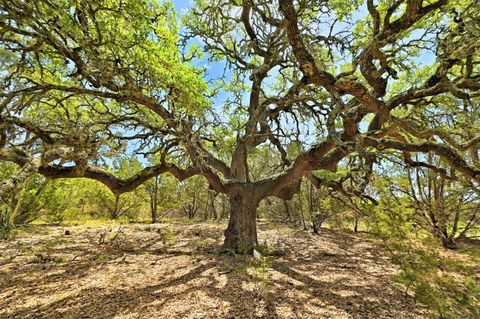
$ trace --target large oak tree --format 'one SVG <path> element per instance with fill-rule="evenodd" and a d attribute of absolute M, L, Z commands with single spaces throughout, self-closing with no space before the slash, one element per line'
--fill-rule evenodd
<path fill-rule="evenodd" d="M 378 1 L 300 0 L 197 0 L 195 6 L 184 17 L 180 35 L 172 5 L 151 0 L 5 0 L 0 3 L 0 160 L 18 164 L 22 168 L 11 178 L 1 183 L 0 192 L 6 191 L 27 176 L 37 172 L 49 178 L 88 177 L 104 183 L 116 194 L 131 191 L 147 180 L 162 173 L 169 173 L 182 180 L 198 174 L 204 176 L 213 190 L 226 194 L 230 201 L 230 217 L 224 244 L 225 249 L 251 251 L 257 242 L 256 209 L 260 201 L 270 195 L 289 200 L 299 189 L 300 182 L 304 177 L 316 185 L 329 186 L 348 195 L 361 196 L 375 163 L 385 153 L 399 151 L 406 165 L 441 170 L 430 163 L 412 159 L 411 153 L 434 153 L 454 169 L 453 178 L 462 176 L 476 183 L 480 180 L 478 98 L 480 91 L 480 8 L 477 0 L 382 0 Z M 101 163 L 120 151 L 156 157 L 159 162 L 123 179 L 102 168 Z M 252 157 L 259 148 L 264 146 L 277 153 L 274 173 L 251 174 Z M 200 62 L 225 63 L 225 75 L 209 86 Z M 328 179 L 321 171 L 335 171 L 340 165 L 349 169 L 342 181 Z M 207 55 L 199 62 L 198 46 Z M 346 179 L 353 181 L 348 188 L 344 187 Z"/>

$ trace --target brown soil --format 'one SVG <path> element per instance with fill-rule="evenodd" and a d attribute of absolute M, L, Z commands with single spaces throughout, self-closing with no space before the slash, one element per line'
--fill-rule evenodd
<path fill-rule="evenodd" d="M 393 281 L 396 269 L 378 247 L 365 235 L 325 230 L 318 236 L 302 231 L 287 229 L 268 229 L 268 225 L 261 226 L 258 239 L 281 252 L 278 256 L 260 259 L 242 256 L 221 256 L 217 253 L 222 237 L 223 224 L 204 223 L 185 226 L 178 224 L 144 225 L 125 225 L 118 231 L 119 226 L 69 227 L 70 235 L 65 235 L 65 227 L 42 227 L 40 233 L 6 241 L 0 241 L 0 318 L 49 318 L 123 318 L 324 318 L 426 318 L 424 310 L 409 297 L 404 297 L 404 289 Z"/>

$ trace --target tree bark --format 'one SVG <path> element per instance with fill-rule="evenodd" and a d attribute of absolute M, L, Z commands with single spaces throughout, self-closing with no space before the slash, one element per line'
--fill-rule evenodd
<path fill-rule="evenodd" d="M 157 222 L 158 199 L 159 183 L 159 176 L 156 176 L 154 180 L 154 188 L 153 195 L 151 192 L 151 220 L 153 224 Z"/>
<path fill-rule="evenodd" d="M 157 194 L 154 194 L 151 199 L 151 204 L 150 202 L 151 210 L 151 220 L 152 224 L 156 223 L 157 221 Z"/>
<path fill-rule="evenodd" d="M 114 205 L 111 212 L 111 219 L 113 219 L 115 220 L 119 218 L 121 214 L 119 204 L 120 199 L 120 195 L 115 195 L 115 200 Z"/>
<path fill-rule="evenodd" d="M 304 215 L 303 202 L 302 198 L 302 194 L 300 193 L 298 196 L 298 201 L 299 209 L 301 216 L 301 221 L 303 226 L 303 230 L 307 230 L 309 228 L 307 228 Z"/>
<path fill-rule="evenodd" d="M 207 192 L 209 193 L 210 207 L 210 211 L 211 217 L 213 220 L 217 220 L 218 218 L 218 216 L 215 205 L 215 199 L 217 195 L 218 194 L 210 190 Z"/>
<path fill-rule="evenodd" d="M 228 216 L 228 209 L 227 198 L 222 193 L 221 200 L 222 206 L 222 210 L 220 216 L 219 215 L 219 220 L 222 220 Z"/>
<path fill-rule="evenodd" d="M 440 236 L 440 240 L 443 247 L 447 249 L 453 249 L 456 247 L 456 243 L 454 239 L 454 238 L 451 237 L 447 235 L 442 235 L 444 236 Z"/>
<path fill-rule="evenodd" d="M 223 251 L 234 251 L 235 253 L 248 254 L 253 253 L 253 250 L 258 243 L 256 225 L 256 211 L 259 201 L 251 194 L 246 192 L 244 193 L 239 193 L 229 196 L 230 208 L 230 214 L 228 226 L 225 232 L 225 238 L 223 246 Z"/>
<path fill-rule="evenodd" d="M 290 210 L 288 203 L 288 201 L 284 200 L 283 202 L 285 210 L 286 217 L 288 222 L 291 222 L 292 220 L 292 218 Z"/>

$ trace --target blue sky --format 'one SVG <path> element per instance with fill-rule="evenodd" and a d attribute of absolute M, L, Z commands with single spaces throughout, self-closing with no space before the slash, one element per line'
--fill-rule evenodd
<path fill-rule="evenodd" d="M 192 1 L 188 0 L 172 0 L 171 2 L 173 3 L 177 12 L 182 13 L 182 10 L 184 10 L 191 6 L 193 3 Z"/>

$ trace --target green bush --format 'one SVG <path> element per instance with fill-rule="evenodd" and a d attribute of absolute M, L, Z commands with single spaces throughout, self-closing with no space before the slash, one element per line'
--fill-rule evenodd
<path fill-rule="evenodd" d="M 385 205 L 381 205 L 376 209 L 375 234 L 381 239 L 390 255 L 392 262 L 398 266 L 400 270 L 395 279 L 405 287 L 405 295 L 412 294 L 416 301 L 424 305 L 430 310 L 432 318 L 453 319 L 469 319 L 480 318 L 480 286 L 474 276 L 475 272 L 474 267 L 461 261 L 443 256 L 437 240 L 431 235 L 425 232 L 420 232 L 409 220 L 408 212 L 390 202 Z"/>

